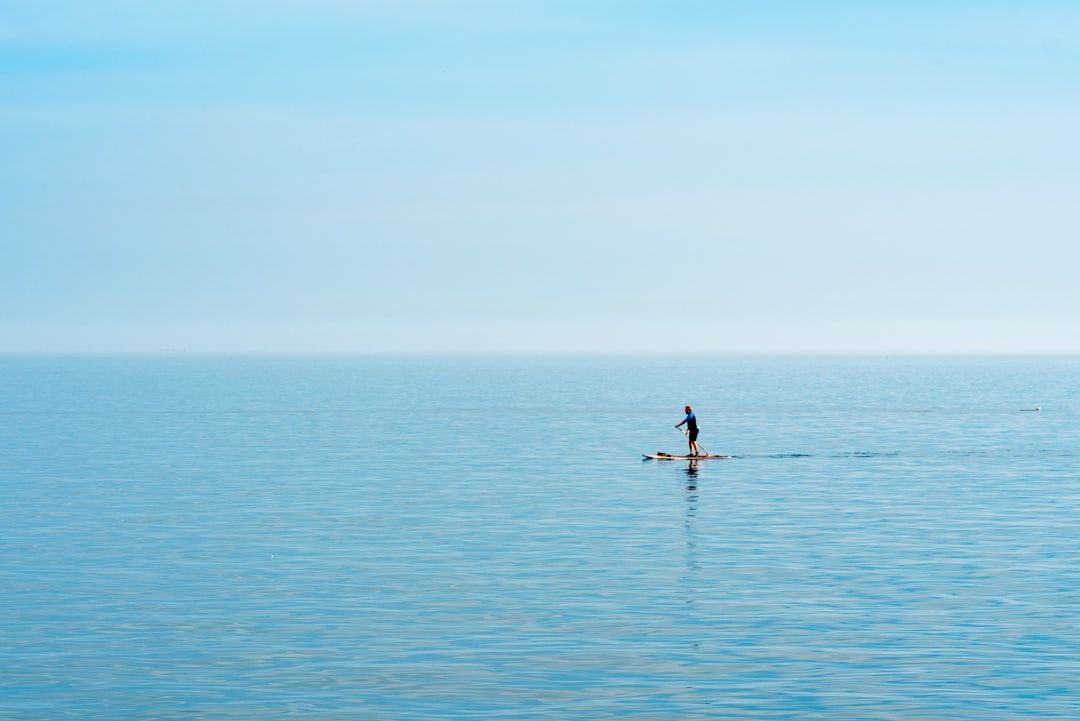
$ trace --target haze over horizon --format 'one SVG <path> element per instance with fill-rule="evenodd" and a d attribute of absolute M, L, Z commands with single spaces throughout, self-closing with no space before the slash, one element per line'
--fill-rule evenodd
<path fill-rule="evenodd" d="M 1080 203 L 1080 5 L 1066 2 L 701 2 L 438 2 L 243 0 L 173 4 L 71 0 L 53 4 L 0 4 L 0 352 L 472 353 L 1080 353 Z"/>

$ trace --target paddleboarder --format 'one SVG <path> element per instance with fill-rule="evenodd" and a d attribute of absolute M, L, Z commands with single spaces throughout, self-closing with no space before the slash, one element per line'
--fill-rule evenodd
<path fill-rule="evenodd" d="M 676 428 L 680 428 L 685 424 L 687 427 L 686 433 L 689 440 L 689 455 L 694 456 L 700 455 L 697 440 L 699 430 L 698 429 L 696 417 L 690 405 L 686 405 L 684 409 L 687 415 L 682 421 L 675 425 Z"/>

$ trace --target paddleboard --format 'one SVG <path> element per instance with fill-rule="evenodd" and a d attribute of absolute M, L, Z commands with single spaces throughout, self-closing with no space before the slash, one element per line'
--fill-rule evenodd
<path fill-rule="evenodd" d="M 643 454 L 644 458 L 659 460 L 692 460 L 715 459 L 730 459 L 731 455 L 701 455 L 697 456 L 675 455 L 659 452 L 655 454 Z"/>

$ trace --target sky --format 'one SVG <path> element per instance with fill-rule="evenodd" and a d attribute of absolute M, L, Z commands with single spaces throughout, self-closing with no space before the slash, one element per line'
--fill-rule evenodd
<path fill-rule="evenodd" d="M 487 353 L 1080 353 L 1080 4 L 1070 1 L 451 0 L 57 0 L 46 3 L 0 0 L 0 352 Z"/>

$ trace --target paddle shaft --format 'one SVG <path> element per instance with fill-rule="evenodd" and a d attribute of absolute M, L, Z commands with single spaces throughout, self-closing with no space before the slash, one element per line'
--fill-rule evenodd
<path fill-rule="evenodd" d="M 698 442 L 698 447 L 700 451 L 703 451 L 706 456 L 711 455 L 706 448 L 705 448 Z M 683 435 L 689 437 L 689 434 L 687 430 L 677 427 L 675 428 L 684 434 Z"/>

